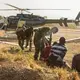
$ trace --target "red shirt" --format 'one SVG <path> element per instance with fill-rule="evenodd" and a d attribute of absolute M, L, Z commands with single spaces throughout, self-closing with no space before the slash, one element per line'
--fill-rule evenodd
<path fill-rule="evenodd" d="M 50 53 L 51 47 L 52 46 L 48 45 L 44 48 L 43 55 L 43 59 L 45 62 L 48 58 Z"/>

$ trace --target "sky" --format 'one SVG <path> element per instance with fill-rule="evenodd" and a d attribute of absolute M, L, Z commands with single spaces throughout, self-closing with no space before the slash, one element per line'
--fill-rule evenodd
<path fill-rule="evenodd" d="M 33 10 L 29 10 L 30 12 L 36 15 L 38 15 L 43 16 L 41 17 L 47 16 L 47 18 L 52 19 L 60 19 L 61 17 L 65 17 L 69 19 L 75 19 L 77 15 L 80 10 L 80 0 L 0 0 L 0 9 L 15 9 L 9 6 L 4 4 L 5 3 L 7 3 L 15 6 L 21 8 L 27 8 L 32 9 L 36 8 L 45 9 L 71 9 L 69 10 L 39 10 L 35 11 Z M 0 15 L 4 16 L 8 16 L 15 15 L 18 13 L 21 13 L 18 11 L 0 11 Z M 22 12 L 25 13 L 27 12 Z"/>

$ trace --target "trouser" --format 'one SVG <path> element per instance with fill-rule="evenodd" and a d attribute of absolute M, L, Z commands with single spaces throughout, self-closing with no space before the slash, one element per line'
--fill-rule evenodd
<path fill-rule="evenodd" d="M 47 65 L 52 67 L 57 66 L 58 67 L 62 67 L 64 63 L 63 62 L 62 60 L 58 60 L 57 61 L 58 57 L 53 55 L 54 54 L 51 54 L 48 59 L 47 61 Z"/>
<path fill-rule="evenodd" d="M 40 48 L 41 47 L 35 47 L 35 49 L 34 60 L 38 60 L 38 58 L 40 56 L 39 60 L 40 59 L 41 59 L 43 55 L 43 51 L 44 47 Z M 39 54 L 40 51 L 40 55 Z"/>

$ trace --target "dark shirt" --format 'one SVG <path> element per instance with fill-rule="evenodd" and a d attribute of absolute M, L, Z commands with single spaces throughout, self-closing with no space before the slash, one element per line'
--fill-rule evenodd
<path fill-rule="evenodd" d="M 65 55 L 67 50 L 65 46 L 66 45 L 62 45 L 58 43 L 56 44 L 51 47 L 51 54 L 55 55 L 53 56 L 61 57 L 61 59 L 63 59 Z"/>

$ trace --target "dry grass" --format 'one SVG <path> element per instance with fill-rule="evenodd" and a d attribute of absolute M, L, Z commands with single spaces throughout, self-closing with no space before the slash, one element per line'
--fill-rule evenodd
<path fill-rule="evenodd" d="M 9 45 L 7 45 L 3 46 L 3 44 L 1 44 L 0 53 L 0 73 L 2 72 L 4 73 L 0 74 L 0 80 L 4 77 L 4 79 L 3 80 L 27 80 L 28 77 L 28 80 L 80 80 L 80 79 L 77 72 L 75 71 L 65 69 L 61 68 L 51 68 L 47 67 L 45 63 L 40 61 L 34 61 L 33 58 L 33 52 L 27 52 L 25 53 L 19 49 L 19 50 L 17 53 L 16 50 L 17 48 L 18 50 L 17 46 L 14 50 L 14 47 L 13 47 Z M 68 51 L 66 55 L 65 60 L 70 64 L 71 64 L 72 58 L 74 54 L 79 53 L 80 49 L 80 43 L 67 43 L 66 45 L 68 49 Z M 10 51 L 9 51 L 10 49 L 16 53 L 11 53 Z M 30 74 L 31 76 L 31 77 L 29 76 Z M 7 46 L 7 48 L 5 47 Z M 11 49 L 12 47 L 13 49 Z"/>
<path fill-rule="evenodd" d="M 38 61 L 34 61 L 33 57 L 34 53 L 34 49 L 33 48 L 32 52 L 29 52 L 21 51 L 18 47 L 5 44 L 3 45 L 4 44 L 0 44 L 0 80 L 80 80 L 80 79 L 79 75 L 80 76 L 76 71 L 60 68 L 50 68 L 47 66 L 46 65 L 44 62 Z M 65 58 L 65 59 L 70 65 L 71 66 L 72 59 L 74 55 L 80 52 L 80 43 L 67 43 L 66 45 L 68 50 L 66 55 Z M 74 34 L 70 35 L 66 35 L 68 33 L 64 33 L 66 32 L 70 33 L 71 32 L 70 29 L 67 29 L 67 31 L 63 28 L 64 29 L 60 29 L 59 31 L 60 32 L 54 35 L 53 36 L 53 41 L 58 40 L 60 36 L 65 35 L 65 37 L 68 39 L 77 36 L 75 37 L 79 37 L 79 35 Z M 74 32 L 74 29 L 71 30 Z M 45 25 L 48 26 L 50 25 Z M 54 38 L 55 36 L 55 40 Z"/>

